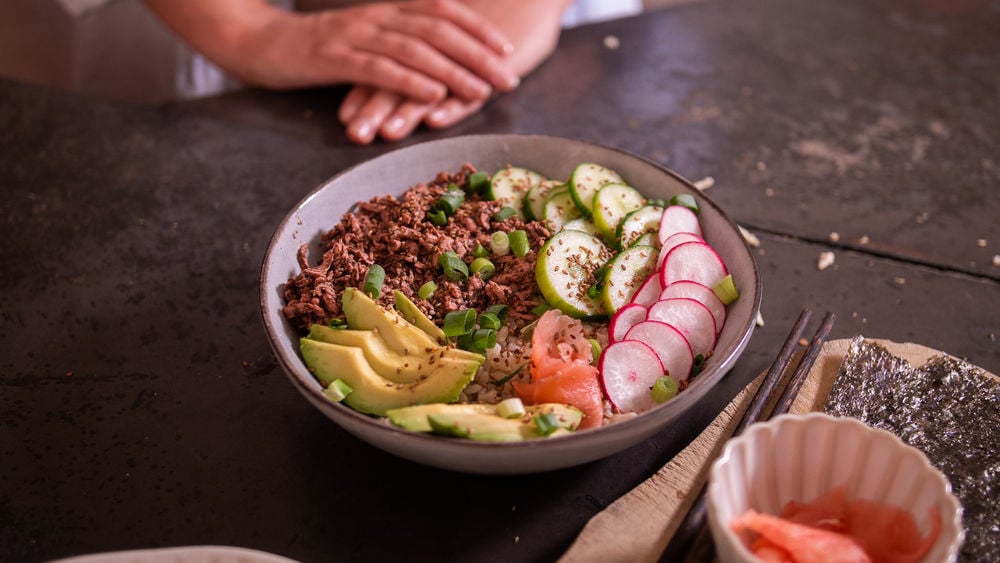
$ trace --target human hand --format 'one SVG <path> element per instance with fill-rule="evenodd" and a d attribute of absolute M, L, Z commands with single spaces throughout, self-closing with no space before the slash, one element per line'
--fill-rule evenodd
<path fill-rule="evenodd" d="M 361 84 L 397 93 L 422 102 L 442 101 L 448 94 L 464 100 L 485 100 L 494 90 L 505 91 L 517 86 L 519 79 L 501 60 L 513 47 L 507 38 L 483 16 L 456 0 L 415 0 L 408 2 L 382 2 L 341 9 L 304 13 L 286 12 L 259 0 L 145 0 L 152 10 L 193 46 L 236 77 L 252 85 L 281 89 L 345 83 Z"/>
<path fill-rule="evenodd" d="M 406 137 L 422 123 L 433 128 L 449 127 L 475 113 L 485 104 L 485 99 L 466 99 L 453 95 L 440 102 L 425 102 L 368 85 L 356 85 L 346 96 L 339 109 L 339 119 L 345 124 L 348 137 L 354 142 L 364 144 L 372 142 L 377 135 L 387 140 L 398 140 Z M 519 0 L 465 0 L 466 4 L 488 20 L 494 22 L 511 40 L 515 48 L 503 61 L 511 72 L 523 77 L 538 66 L 554 49 L 558 40 L 562 13 L 569 4 L 569 0 L 546 0 L 527 3 Z"/>

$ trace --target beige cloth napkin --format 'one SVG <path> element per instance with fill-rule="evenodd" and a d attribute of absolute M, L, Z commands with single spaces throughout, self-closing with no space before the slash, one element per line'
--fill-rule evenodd
<path fill-rule="evenodd" d="M 560 561 L 564 563 L 606 562 L 611 561 L 650 562 L 657 561 L 692 503 L 694 494 L 705 481 L 711 463 L 720 454 L 726 440 L 730 437 L 764 376 L 760 376 L 738 395 L 695 440 L 651 477 L 592 518 Z M 825 343 L 790 410 L 794 413 L 802 413 L 822 409 L 850 344 L 850 338 Z M 915 366 L 923 365 L 927 360 L 941 352 L 916 344 L 876 340 L 894 354 Z M 792 362 L 792 370 L 798 359 Z"/>

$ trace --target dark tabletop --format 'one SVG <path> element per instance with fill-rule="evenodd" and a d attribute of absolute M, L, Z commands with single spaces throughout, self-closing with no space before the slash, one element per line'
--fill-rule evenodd
<path fill-rule="evenodd" d="M 566 31 L 555 54 L 517 90 L 490 103 L 481 113 L 448 131 L 423 131 L 403 143 L 356 147 L 346 141 L 335 115 L 342 88 L 278 94 L 251 90 L 159 108 L 132 107 L 1 80 L 0 84 L 0 561 L 37 561 L 99 551 L 200 544 L 234 545 L 265 550 L 305 561 L 551 561 L 563 553 L 591 516 L 655 472 L 699 432 L 748 380 L 765 369 L 803 305 L 838 314 L 833 339 L 861 334 L 938 348 L 1000 374 L 1000 227 L 1000 142 L 1000 1 L 770 0 L 702 3 Z M 309 405 L 283 376 L 266 341 L 258 306 L 258 275 L 268 238 L 289 209 L 314 186 L 350 165 L 400 146 L 450 135 L 499 132 L 552 134 L 615 146 L 657 161 L 691 179 L 714 177 L 709 196 L 758 237 L 764 319 L 731 375 L 675 427 L 620 454 L 576 468 L 529 476 L 484 478 L 418 466 L 374 449 L 341 430 Z M 816 262 L 821 252 L 834 251 L 836 264 L 820 272 Z M 619 38 L 619 49 L 605 47 L 606 35 Z"/>

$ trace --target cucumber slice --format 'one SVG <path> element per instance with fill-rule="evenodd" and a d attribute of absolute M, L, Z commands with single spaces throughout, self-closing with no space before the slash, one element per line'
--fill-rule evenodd
<path fill-rule="evenodd" d="M 635 245 L 617 254 L 608 264 L 607 276 L 601 294 L 601 302 L 606 313 L 612 314 L 630 302 L 634 294 L 643 282 L 655 271 L 658 254 L 658 250 L 650 246 L 640 245 Z"/>
<path fill-rule="evenodd" d="M 592 214 L 594 197 L 602 186 L 611 183 L 624 183 L 622 177 L 615 171 L 600 165 L 592 163 L 582 163 L 577 166 L 571 175 L 568 183 L 573 200 L 584 216 L 588 217 Z"/>
<path fill-rule="evenodd" d="M 630 212 L 637 210 L 646 205 L 646 199 L 636 189 L 624 184 L 607 184 L 601 188 L 594 197 L 593 220 L 595 225 L 606 241 L 614 241 L 618 225 Z"/>
<path fill-rule="evenodd" d="M 542 246 L 536 262 L 535 273 L 536 282 L 542 294 L 550 305 L 575 318 L 592 318 L 601 316 L 604 312 L 599 300 L 588 296 L 588 290 L 595 282 L 595 271 L 606 263 L 611 256 L 611 252 L 598 237 L 577 230 L 564 230 L 555 234 Z"/>
<path fill-rule="evenodd" d="M 661 247 L 661 243 L 660 243 L 656 232 L 651 233 L 647 233 L 641 236 L 632 243 L 632 246 L 638 245 L 642 245 L 651 246 L 658 249 Z"/>
<path fill-rule="evenodd" d="M 601 235 L 600 234 L 593 222 L 583 217 L 580 217 L 567 222 L 562 228 L 562 230 L 576 230 L 585 232 L 597 236 Z"/>
<path fill-rule="evenodd" d="M 566 223 L 581 216 L 579 209 L 574 204 L 568 187 L 553 189 L 545 203 L 543 214 L 545 221 L 549 224 L 550 230 L 553 233 L 561 231 Z"/>
<path fill-rule="evenodd" d="M 524 218 L 523 209 L 523 203 L 525 196 L 532 186 L 539 184 L 547 178 L 533 171 L 524 168 L 510 166 L 495 173 L 492 177 L 487 195 L 487 199 L 499 201 L 502 207 L 512 207 L 520 217 Z"/>
<path fill-rule="evenodd" d="M 664 208 L 657 205 L 648 205 L 631 212 L 620 222 L 616 230 L 616 238 L 619 248 L 624 249 L 634 245 L 639 238 L 645 235 L 657 233 L 663 214 Z"/>
<path fill-rule="evenodd" d="M 544 208 L 546 200 L 552 190 L 565 185 L 561 182 L 556 180 L 545 180 L 529 189 L 524 200 L 524 213 L 527 220 L 532 221 L 539 221 L 544 220 Z"/>

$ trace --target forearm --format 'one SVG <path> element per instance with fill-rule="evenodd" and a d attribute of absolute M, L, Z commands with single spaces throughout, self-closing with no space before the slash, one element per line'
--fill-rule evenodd
<path fill-rule="evenodd" d="M 271 6 L 265 0 L 144 0 L 148 7 L 169 27 L 187 43 L 234 76 L 249 82 L 256 82 L 251 64 L 254 54 L 247 48 L 255 43 L 254 38 L 277 18 L 291 16 L 286 11 Z"/>

